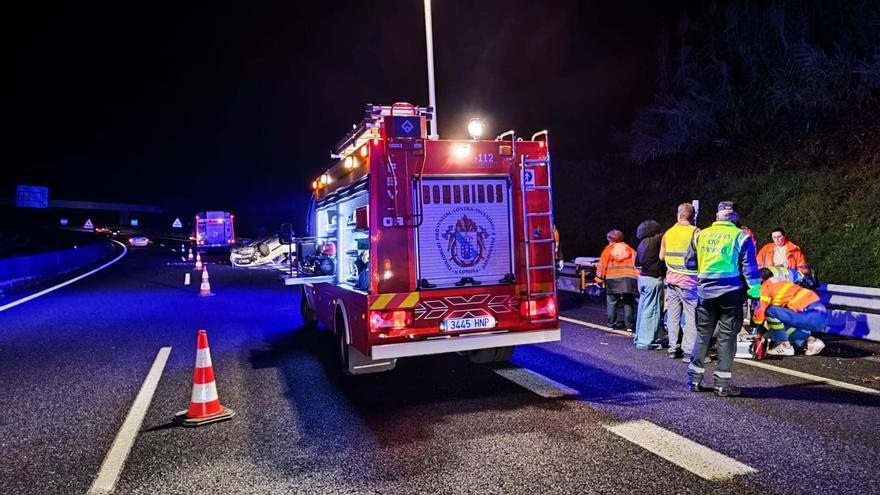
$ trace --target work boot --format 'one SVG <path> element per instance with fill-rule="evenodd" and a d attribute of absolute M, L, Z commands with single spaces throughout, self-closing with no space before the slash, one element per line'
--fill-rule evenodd
<path fill-rule="evenodd" d="M 719 397 L 739 396 L 741 393 L 741 388 L 728 384 L 726 385 L 718 386 L 714 387 L 714 394 Z"/>
<path fill-rule="evenodd" d="M 689 378 L 688 378 L 686 382 L 686 386 L 689 392 L 705 392 L 710 390 L 710 389 L 701 385 L 700 381 L 695 381 Z"/>

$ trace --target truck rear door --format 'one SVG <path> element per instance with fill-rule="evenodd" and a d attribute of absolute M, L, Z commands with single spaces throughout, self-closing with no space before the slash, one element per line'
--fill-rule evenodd
<path fill-rule="evenodd" d="M 418 260 L 418 279 L 427 281 L 429 285 L 422 284 L 423 288 L 433 286 L 440 288 L 498 284 L 512 281 L 513 263 L 511 212 L 511 184 L 508 176 L 471 176 L 465 177 L 424 177 L 420 192 L 424 210 L 423 222 L 417 230 Z"/>

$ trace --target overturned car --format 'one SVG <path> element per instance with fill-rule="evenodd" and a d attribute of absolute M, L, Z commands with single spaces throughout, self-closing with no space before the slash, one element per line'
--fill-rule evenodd
<path fill-rule="evenodd" d="M 274 263 L 283 263 L 287 262 L 290 248 L 286 245 L 281 244 L 277 235 L 273 235 L 257 239 L 246 245 L 238 247 L 232 249 L 230 256 L 230 261 L 233 266 L 256 266 Z"/>

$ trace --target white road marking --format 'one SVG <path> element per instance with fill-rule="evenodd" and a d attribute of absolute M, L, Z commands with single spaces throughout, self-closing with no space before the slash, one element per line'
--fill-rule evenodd
<path fill-rule="evenodd" d="M 108 494 L 113 491 L 121 473 L 128 455 L 134 443 L 159 382 L 172 347 L 163 347 L 159 351 L 110 449 L 104 459 L 97 475 L 87 494 Z"/>
<path fill-rule="evenodd" d="M 735 359 L 736 362 L 747 365 L 761 368 L 823 384 L 873 395 L 880 395 L 880 390 L 873 389 L 823 377 L 775 366 L 758 361 L 746 359 Z M 609 327 L 563 316 L 559 316 L 559 320 L 579 325 L 625 336 L 632 336 L 627 332 L 612 329 Z"/>
<path fill-rule="evenodd" d="M 872 395 L 880 395 L 880 390 L 873 389 L 823 377 L 772 365 L 758 361 L 743 359 L 734 359 L 738 363 L 769 370 L 795 377 L 840 388 Z"/>
<path fill-rule="evenodd" d="M 576 390 L 530 370 L 522 368 L 503 368 L 501 369 L 496 369 L 495 373 L 545 398 L 557 398 L 567 396 L 575 396 L 581 393 Z"/>
<path fill-rule="evenodd" d="M 111 241 L 119 245 L 123 248 L 123 252 L 116 258 L 88 272 L 49 288 L 43 290 L 7 304 L 0 307 L 0 312 L 1 312 L 29 301 L 54 291 L 91 275 L 117 262 L 127 254 L 127 247 L 122 243 L 111 239 Z"/>
<path fill-rule="evenodd" d="M 588 322 L 572 318 L 561 316 L 559 316 L 559 320 L 564 321 L 571 323 L 612 333 L 628 337 L 632 337 L 632 333 L 620 330 L 613 329 L 609 327 Z"/>
<path fill-rule="evenodd" d="M 749 466 L 647 421 L 639 420 L 613 425 L 604 425 L 606 429 L 627 440 L 659 456 L 664 459 L 689 471 L 706 480 L 723 480 L 732 478 L 736 476 L 756 473 L 755 469 Z"/>

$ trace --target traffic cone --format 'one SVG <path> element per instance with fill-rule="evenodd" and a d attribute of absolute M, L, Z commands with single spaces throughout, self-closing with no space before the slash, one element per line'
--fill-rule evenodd
<path fill-rule="evenodd" d="M 185 426 L 198 426 L 232 418 L 236 414 L 232 410 L 221 405 L 217 391 L 206 331 L 201 328 L 198 333 L 196 361 L 194 371 L 191 398 L 188 409 L 177 413 L 174 418 L 175 423 Z"/>
<path fill-rule="evenodd" d="M 187 261 L 193 261 L 194 257 L 193 256 L 192 248 L 190 248 L 188 252 Z"/>
<path fill-rule="evenodd" d="M 199 271 L 203 269 L 203 265 L 200 257 L 200 253 L 196 253 L 196 261 L 195 265 L 194 270 Z"/>
<path fill-rule="evenodd" d="M 201 281 L 200 290 L 198 296 L 212 296 L 216 295 L 211 292 L 208 271 L 206 265 L 203 269 Z"/>

